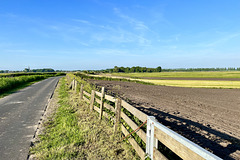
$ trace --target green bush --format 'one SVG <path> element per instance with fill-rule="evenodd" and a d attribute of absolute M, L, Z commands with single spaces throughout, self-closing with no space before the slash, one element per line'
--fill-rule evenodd
<path fill-rule="evenodd" d="M 15 88 L 25 84 L 31 82 L 44 79 L 47 78 L 45 75 L 32 75 L 30 76 L 26 76 L 14 77 L 0 78 L 0 94 Z"/>

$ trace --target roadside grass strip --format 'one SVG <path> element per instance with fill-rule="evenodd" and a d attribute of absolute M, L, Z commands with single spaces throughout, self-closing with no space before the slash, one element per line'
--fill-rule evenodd
<path fill-rule="evenodd" d="M 59 97 L 59 107 L 55 113 L 44 123 L 44 129 L 43 134 L 39 135 L 39 141 L 31 148 L 30 153 L 35 155 L 36 159 L 139 159 L 132 147 L 124 142 L 118 143 L 116 142 L 120 139 L 120 135 L 114 135 L 113 130 L 110 126 L 108 121 L 104 119 L 100 121 L 97 112 L 90 112 L 89 107 L 85 102 L 79 100 L 79 95 L 74 93 L 74 91 L 68 91 L 65 78 L 60 79 L 60 87 L 58 91 Z"/>
<path fill-rule="evenodd" d="M 217 81 L 199 80 L 156 80 L 142 79 L 138 79 L 141 81 L 152 83 L 158 85 L 170 86 L 181 87 L 199 88 L 216 88 L 233 89 L 240 88 L 240 81 Z"/>
<path fill-rule="evenodd" d="M 35 81 L 44 79 L 47 77 L 43 75 L 35 75 L 33 76 L 25 76 L 6 78 L 0 78 L 0 93 L 2 93 L 9 90 L 21 85 L 26 84 L 26 83 Z"/>
<path fill-rule="evenodd" d="M 1 98 L 8 95 L 13 93 L 20 89 L 24 88 L 32 84 L 42 80 L 48 78 L 47 76 L 43 75 L 33 75 L 31 76 L 26 76 L 12 77 L 0 78 L 0 98 Z"/>

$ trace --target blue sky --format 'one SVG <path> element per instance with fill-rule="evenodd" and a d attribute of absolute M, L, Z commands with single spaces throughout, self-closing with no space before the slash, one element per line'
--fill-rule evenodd
<path fill-rule="evenodd" d="M 0 0 L 0 70 L 22 70 L 29 66 L 32 68 L 50 68 L 67 70 L 86 69 L 101 69 L 112 68 L 115 66 L 140 66 L 153 67 L 162 66 L 162 68 L 186 68 L 209 67 L 240 67 L 240 0 Z"/>

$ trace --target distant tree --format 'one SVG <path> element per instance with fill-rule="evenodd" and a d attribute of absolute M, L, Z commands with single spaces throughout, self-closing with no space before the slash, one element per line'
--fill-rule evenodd
<path fill-rule="evenodd" d="M 30 72 L 30 68 L 26 68 L 25 67 L 24 72 Z"/>
<path fill-rule="evenodd" d="M 160 66 L 156 68 L 156 72 L 161 72 L 162 70 L 162 68 Z"/>

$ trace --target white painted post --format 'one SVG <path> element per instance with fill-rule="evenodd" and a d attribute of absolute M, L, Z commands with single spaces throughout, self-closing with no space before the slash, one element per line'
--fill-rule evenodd
<path fill-rule="evenodd" d="M 146 152 L 147 156 L 151 158 L 152 160 L 153 158 L 153 147 L 156 145 L 154 135 L 154 129 L 155 117 L 153 116 L 148 116 L 147 119 L 147 137 L 146 148 Z"/>

